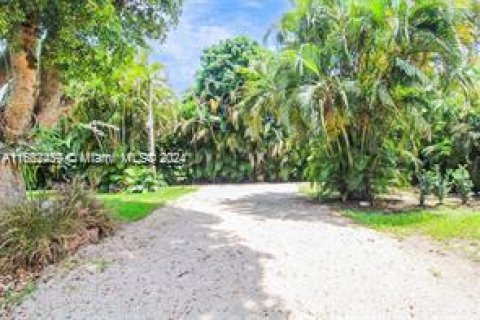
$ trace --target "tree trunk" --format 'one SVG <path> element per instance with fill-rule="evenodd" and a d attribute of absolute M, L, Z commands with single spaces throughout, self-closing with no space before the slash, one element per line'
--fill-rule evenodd
<path fill-rule="evenodd" d="M 10 144 L 16 143 L 25 133 L 30 126 L 33 113 L 38 93 L 36 46 L 37 34 L 37 28 L 30 26 L 22 26 L 19 35 L 19 45 L 11 56 L 14 81 L 13 87 L 3 117 L 3 138 Z"/>
<path fill-rule="evenodd" d="M 25 185 L 22 174 L 18 167 L 13 165 L 10 163 L 0 163 L 0 209 L 10 206 L 25 200 L 26 196 L 26 192 Z"/>
<path fill-rule="evenodd" d="M 15 146 L 31 126 L 31 121 L 38 93 L 36 45 L 37 39 L 37 27 L 25 24 L 20 28 L 17 45 L 11 55 L 11 63 L 13 74 L 13 86 L 7 104 L 3 113 L 1 127 L 3 138 L 7 144 Z M 24 181 L 19 167 L 14 163 L 7 161 L 2 161 L 0 164 L 0 208 L 17 203 L 25 199 L 26 193 Z M 5 150 L 0 150 L 1 154 Z"/>
<path fill-rule="evenodd" d="M 6 72 L 0 71 L 0 88 L 8 82 L 6 81 L 8 81 Z"/>
<path fill-rule="evenodd" d="M 148 101 L 148 118 L 147 122 L 148 136 L 149 143 L 148 144 L 148 148 L 150 156 L 155 156 L 155 130 L 153 103 L 152 81 L 149 78 L 148 92 L 149 96 Z M 152 175 L 155 180 L 156 178 L 156 164 L 152 163 L 150 167 L 151 167 Z"/>
<path fill-rule="evenodd" d="M 60 74 L 56 69 L 43 70 L 41 77 L 40 90 L 40 94 L 38 98 L 38 104 L 36 112 L 37 114 L 37 120 L 41 127 L 52 128 L 57 122 L 60 117 L 65 113 L 67 108 L 62 104 L 63 86 Z"/>

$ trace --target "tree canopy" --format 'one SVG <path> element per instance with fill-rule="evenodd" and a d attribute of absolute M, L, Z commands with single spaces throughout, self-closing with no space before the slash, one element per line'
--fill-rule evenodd
<path fill-rule="evenodd" d="M 90 72 L 97 72 L 109 65 L 110 69 L 124 59 L 131 56 L 139 46 L 145 46 L 147 39 L 164 39 L 169 28 L 177 23 L 181 7 L 181 0 L 143 0 L 139 1 L 125 0 L 98 1 L 26 0 L 5 0 L 0 5 L 0 38 L 6 39 L 15 46 L 19 44 L 19 29 L 26 26 L 30 27 L 35 39 L 42 39 L 41 60 L 43 64 L 52 65 L 68 73 L 74 73 L 77 78 Z"/>
<path fill-rule="evenodd" d="M 112 0 L 90 1 L 46 0 L 6 0 L 0 2 L 0 39 L 7 40 L 10 74 L 0 68 L 0 87 L 8 86 L 8 93 L 5 105 L 0 111 L 0 147 L 16 148 L 25 137 L 32 126 L 52 127 L 71 105 L 65 97 L 64 85 L 72 81 L 107 80 L 116 69 L 131 62 L 140 48 L 147 44 L 148 39 L 163 40 L 169 28 L 177 23 L 182 1 L 178 0 Z M 0 197 L 3 202 L 18 200 L 25 196 L 25 189 L 18 169 L 9 164 L 0 166 Z"/>
<path fill-rule="evenodd" d="M 228 39 L 210 47 L 205 50 L 201 58 L 201 66 L 196 79 L 195 95 L 206 100 L 215 99 L 220 101 L 228 99 L 230 95 L 245 83 L 245 77 L 242 73 L 242 68 L 248 67 L 250 63 L 259 57 L 261 51 L 263 50 L 257 42 L 246 37 L 235 37 L 237 38 Z"/>

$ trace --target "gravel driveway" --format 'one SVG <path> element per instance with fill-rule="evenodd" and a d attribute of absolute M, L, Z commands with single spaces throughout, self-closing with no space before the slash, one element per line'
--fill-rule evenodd
<path fill-rule="evenodd" d="M 201 187 L 199 191 L 174 202 L 139 223 L 128 225 L 102 244 L 85 248 L 69 263 L 49 270 L 35 294 L 15 310 L 15 318 L 23 319 L 277 319 L 480 319 L 480 271 L 477 266 L 450 254 L 444 254 L 423 244 L 419 246 L 411 241 L 403 241 L 354 225 L 332 213 L 327 207 L 310 202 L 297 194 L 297 184 L 257 184 L 253 185 L 222 185 Z"/>

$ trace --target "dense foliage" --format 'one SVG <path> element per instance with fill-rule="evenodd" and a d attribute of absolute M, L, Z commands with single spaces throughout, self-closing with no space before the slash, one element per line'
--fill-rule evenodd
<path fill-rule="evenodd" d="M 171 91 L 165 83 L 162 74 L 162 66 L 158 64 L 148 64 L 145 55 L 135 61 L 130 62 L 118 67 L 108 80 L 96 79 L 89 81 L 76 82 L 69 87 L 70 94 L 76 99 L 74 109 L 52 130 L 40 129 L 32 133 L 31 140 L 40 142 L 23 148 L 29 151 L 44 153 L 55 153 L 85 155 L 96 153 L 121 156 L 129 153 L 148 152 L 147 138 L 148 104 L 152 102 L 156 135 L 161 137 L 174 130 L 176 115 L 176 104 Z M 80 177 L 93 188 L 104 191 L 135 190 L 143 189 L 148 190 L 166 184 L 161 174 L 153 178 L 148 169 L 117 161 L 108 165 L 97 165 L 93 163 L 71 163 L 64 161 L 57 165 L 33 165 L 24 168 L 24 175 L 28 184 L 31 189 L 50 188 L 56 183 L 72 180 L 75 177 Z"/>
<path fill-rule="evenodd" d="M 58 121 L 78 100 L 78 95 L 68 94 L 68 88 L 80 82 L 81 87 L 86 82 L 109 82 L 113 74 L 133 60 L 142 47 L 146 46 L 149 40 L 163 40 L 170 27 L 176 24 L 180 12 L 181 0 L 72 1 L 51 0 L 7 0 L 0 3 L 0 36 L 1 42 L 0 57 L 8 63 L 0 68 L 0 131 L 0 153 L 12 151 L 22 144 L 32 127 L 52 128 Z M 10 163 L 5 163 L 0 166 L 0 206 L 25 200 L 25 185 L 17 165 Z"/>
<path fill-rule="evenodd" d="M 41 38 L 43 43 L 42 48 L 41 61 L 42 65 L 54 66 L 62 70 L 64 74 L 76 80 L 93 75 L 97 76 L 101 75 L 106 76 L 122 62 L 133 55 L 139 46 L 145 46 L 147 38 L 152 39 L 163 39 L 171 25 L 177 22 L 182 2 L 178 0 L 105 1 L 85 2 L 79 1 L 7 0 L 0 3 L 0 38 L 6 39 L 15 46 L 18 42 L 19 30 L 24 26 L 32 27 L 36 38 Z"/>
<path fill-rule="evenodd" d="M 205 50 L 201 60 L 202 64 L 197 76 L 196 86 L 186 97 L 181 109 L 180 118 L 174 136 L 175 145 L 189 146 L 188 150 L 190 155 L 187 171 L 188 178 L 194 181 L 276 181 L 300 178 L 302 161 L 299 150 L 292 141 L 288 141 L 288 132 L 271 113 L 257 114 L 259 125 L 255 136 L 250 128 L 249 119 L 253 105 L 245 103 L 245 83 L 250 76 L 248 67 L 256 61 L 260 61 L 271 54 L 257 43 L 244 37 L 238 37 L 224 41 Z"/>
<path fill-rule="evenodd" d="M 310 180 L 318 182 L 325 193 L 338 192 L 343 199 L 373 199 L 374 195 L 387 190 L 389 186 L 408 182 L 411 172 L 409 164 L 419 167 L 418 150 L 431 140 L 427 137 L 432 131 L 431 127 L 441 123 L 452 128 L 463 122 L 459 114 L 450 124 L 446 118 L 437 118 L 432 122 L 427 121 L 431 111 L 437 107 L 460 108 L 476 115 L 474 109 L 478 104 L 478 27 L 474 7 L 443 1 L 346 1 L 298 0 L 295 9 L 283 16 L 278 34 L 283 50 L 266 75 L 276 75 L 274 85 L 259 93 L 259 79 L 250 84 L 258 103 L 287 116 L 291 127 L 296 126 L 306 132 L 309 153 L 307 175 Z M 460 162 L 475 161 L 476 136 L 463 152 Z M 475 163 L 468 163 L 475 169 Z"/>
<path fill-rule="evenodd" d="M 474 2 L 420 1 L 343 1 L 297 0 L 293 9 L 284 15 L 277 27 L 278 51 L 272 52 L 244 36 L 223 41 L 205 50 L 195 84 L 180 102 L 174 100 L 163 80 L 155 84 L 155 114 L 157 150 L 180 150 L 188 155 L 187 165 L 157 167 L 161 181 L 171 183 L 190 181 L 270 181 L 304 179 L 317 183 L 323 195 L 339 195 L 344 199 L 371 199 L 393 186 L 419 185 L 424 197 L 432 192 L 443 198 L 450 189 L 460 193 L 467 199 L 472 189 L 478 191 L 480 186 L 479 114 L 480 106 L 479 81 L 479 9 Z M 78 81 L 72 86 L 77 106 L 67 125 L 57 128 L 56 141 L 67 144 L 69 150 L 109 151 L 146 150 L 145 104 L 148 99 L 147 85 L 152 77 L 159 79 L 157 66 L 148 67 L 145 61 L 124 63 L 104 81 Z M 148 182 L 142 189 L 149 189 L 149 169 L 110 167 L 78 168 L 93 185 L 105 190 L 130 189 L 142 181 Z M 121 182 L 134 181 L 133 186 Z M 62 172 L 73 172 L 71 167 Z"/>

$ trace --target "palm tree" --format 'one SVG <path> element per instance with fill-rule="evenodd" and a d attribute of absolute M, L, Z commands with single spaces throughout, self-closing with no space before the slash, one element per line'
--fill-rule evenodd
<path fill-rule="evenodd" d="M 290 82 L 288 89 L 280 93 L 271 85 L 270 97 L 285 95 L 281 102 L 272 103 L 272 98 L 265 99 L 266 94 L 253 93 L 257 103 L 272 108 L 289 109 L 282 113 L 301 116 L 301 123 L 308 123 L 310 151 L 308 175 L 312 180 L 320 183 L 326 192 L 338 191 L 344 200 L 351 198 L 373 199 L 374 194 L 383 190 L 402 175 L 396 167 L 405 150 L 411 150 L 412 141 L 418 131 L 416 125 L 421 117 L 421 108 L 430 92 L 436 89 L 436 78 L 449 76 L 462 65 L 464 44 L 458 34 L 459 26 L 468 27 L 466 15 L 467 10 L 443 0 L 429 1 L 354 1 L 296 0 L 294 9 L 282 18 L 277 36 L 283 50 L 282 55 L 289 60 L 290 69 L 280 69 L 280 74 L 297 74 L 295 88 Z M 276 75 L 276 79 L 281 81 L 282 75 Z"/>

